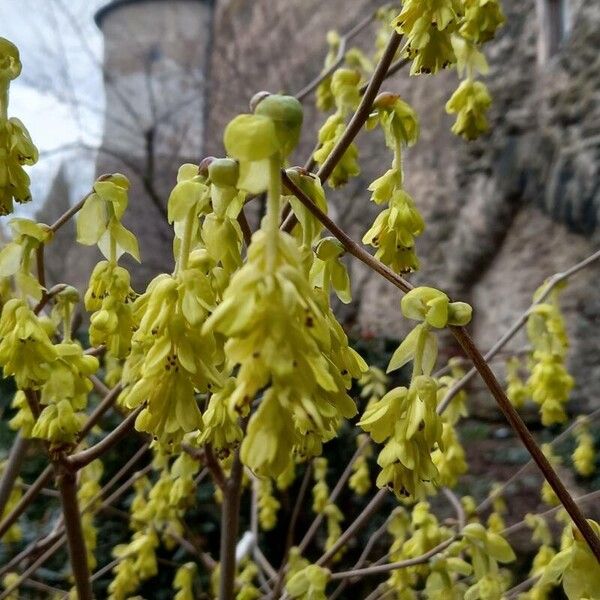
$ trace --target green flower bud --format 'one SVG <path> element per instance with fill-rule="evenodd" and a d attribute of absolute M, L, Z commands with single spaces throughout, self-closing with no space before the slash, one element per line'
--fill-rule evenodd
<path fill-rule="evenodd" d="M 274 95 L 270 95 L 263 98 L 257 105 L 255 109 L 255 115 L 263 115 L 271 118 L 275 126 L 282 152 L 286 156 L 290 154 L 296 146 L 299 140 L 303 119 L 303 109 L 301 103 L 295 98 L 291 96 Z"/>
<path fill-rule="evenodd" d="M 248 114 L 242 114 L 234 118 L 227 126 L 224 133 L 224 143 L 227 153 L 232 157 L 238 160 L 247 162 L 268 159 L 280 149 L 280 144 L 275 125 L 272 119 L 266 116 L 259 114 L 252 115 Z"/>
<path fill-rule="evenodd" d="M 235 160 L 228 158 L 221 158 L 219 159 L 213 159 L 208 168 L 208 175 L 212 183 L 218 187 L 235 187 L 239 177 L 239 165 Z"/>
<path fill-rule="evenodd" d="M 13 80 L 20 75 L 22 66 L 20 60 L 18 48 L 11 42 L 5 38 L 0 37 L 0 80 Z"/>
<path fill-rule="evenodd" d="M 462 302 L 451 302 L 448 308 L 448 324 L 456 326 L 465 326 L 471 321 L 472 315 L 472 308 L 469 304 Z"/>
<path fill-rule="evenodd" d="M 335 238 L 331 237 L 327 237 L 322 239 L 317 245 L 315 249 L 315 253 L 319 259 L 325 261 L 340 257 L 345 253 L 345 249 L 342 243 Z"/>

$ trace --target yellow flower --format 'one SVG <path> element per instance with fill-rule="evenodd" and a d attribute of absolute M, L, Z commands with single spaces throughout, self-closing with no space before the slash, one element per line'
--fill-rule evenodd
<path fill-rule="evenodd" d="M 11 299 L 4 305 L 0 319 L 0 364 L 4 369 L 4 376 L 14 375 L 18 389 L 24 389 L 28 388 L 37 389 L 48 379 L 51 373 L 51 364 L 57 359 L 57 353 L 44 329 L 36 316 L 23 300 Z"/>
<path fill-rule="evenodd" d="M 330 576 L 329 570 L 315 565 L 309 565 L 291 577 L 286 584 L 286 591 L 293 599 L 308 600 L 326 600 L 325 590 Z"/>
<path fill-rule="evenodd" d="M 452 128 L 454 133 L 463 137 L 468 140 L 473 140 L 478 138 L 482 134 L 488 131 L 489 127 L 486 115 L 492 101 L 486 86 L 481 82 L 468 79 L 463 81 L 448 101 L 446 105 L 446 111 L 450 114 L 457 114 L 456 121 Z"/>
<path fill-rule="evenodd" d="M 10 82 L 16 78 L 21 73 L 21 65 L 18 48 L 7 39 L 0 37 L 0 215 L 5 215 L 13 212 L 13 199 L 20 203 L 27 202 L 31 199 L 29 187 L 30 183 L 29 177 L 23 169 L 23 165 L 34 165 L 38 159 L 38 152 L 31 139 L 27 130 L 21 121 L 15 118 L 8 118 L 8 96 Z"/>

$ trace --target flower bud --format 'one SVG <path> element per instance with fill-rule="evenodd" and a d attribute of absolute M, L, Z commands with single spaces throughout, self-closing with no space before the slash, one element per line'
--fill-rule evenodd
<path fill-rule="evenodd" d="M 239 177 L 239 165 L 235 160 L 228 158 L 221 158 L 219 159 L 213 159 L 208 168 L 208 175 L 212 183 L 218 187 L 235 187 Z"/>
<path fill-rule="evenodd" d="M 12 80 L 19 76 L 21 69 L 21 65 L 18 48 L 11 42 L 5 38 L 0 37 L 0 80 Z"/>
<path fill-rule="evenodd" d="M 462 302 L 451 302 L 448 308 L 448 324 L 456 326 L 465 326 L 471 321 L 472 315 L 472 308 L 469 304 Z"/>
<path fill-rule="evenodd" d="M 256 108 L 263 100 L 271 95 L 271 93 L 267 91 L 260 91 L 255 94 L 251 99 L 249 103 L 250 110 L 253 112 L 256 112 Z"/>
<path fill-rule="evenodd" d="M 295 98 L 291 96 L 275 95 L 269 95 L 262 99 L 255 109 L 255 114 L 267 116 L 273 121 L 282 151 L 285 157 L 291 153 L 296 146 L 299 140 L 303 119 L 303 109 L 301 103 Z"/>

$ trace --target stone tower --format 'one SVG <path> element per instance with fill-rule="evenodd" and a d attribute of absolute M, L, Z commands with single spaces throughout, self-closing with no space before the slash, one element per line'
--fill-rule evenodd
<path fill-rule="evenodd" d="M 122 172 L 130 178 L 131 186 L 127 225 L 139 236 L 143 268 L 137 268 L 135 283 L 140 287 L 159 270 L 169 270 L 172 266 L 171 249 L 172 233 L 166 222 L 166 201 L 174 183 L 178 167 L 185 162 L 198 162 L 201 156 L 204 124 L 208 56 L 212 16 L 212 2 L 208 0 L 114 0 L 98 11 L 94 19 L 104 35 L 103 71 L 106 99 L 106 107 L 103 139 L 96 166 L 97 173 Z"/>

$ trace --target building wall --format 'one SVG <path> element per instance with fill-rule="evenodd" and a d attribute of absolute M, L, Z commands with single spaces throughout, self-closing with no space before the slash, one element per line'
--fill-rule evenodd
<path fill-rule="evenodd" d="M 100 17 L 99 23 L 104 36 L 104 72 L 107 109 L 102 147 L 97 160 L 97 173 L 123 172 L 131 179 L 130 207 L 124 222 L 139 238 L 143 264 L 135 269 L 135 283 L 140 289 L 156 272 L 172 270 L 172 231 L 166 222 L 165 214 L 167 198 L 176 180 L 177 169 L 183 162 L 198 162 L 203 147 L 205 106 L 207 94 L 206 76 L 212 17 L 212 3 L 208 0 L 139 0 L 120 4 Z M 92 265 L 97 255 L 90 258 Z"/>

